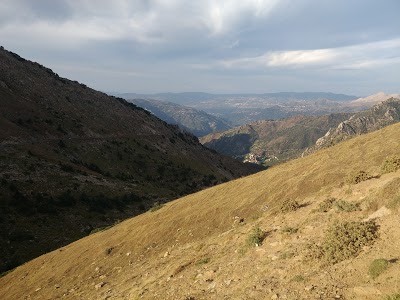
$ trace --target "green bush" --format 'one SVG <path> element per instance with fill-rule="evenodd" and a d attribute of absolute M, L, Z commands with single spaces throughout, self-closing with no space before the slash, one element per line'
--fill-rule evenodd
<path fill-rule="evenodd" d="M 336 201 L 334 205 L 338 211 L 343 211 L 348 212 L 359 211 L 361 210 L 358 203 L 352 203 L 347 201 L 341 200 L 337 201 Z"/>
<path fill-rule="evenodd" d="M 400 300 L 400 293 L 395 293 L 397 294 L 393 294 L 385 297 L 385 300 Z"/>
<path fill-rule="evenodd" d="M 160 209 L 165 205 L 163 204 L 158 203 L 160 202 L 155 202 L 151 208 L 150 207 L 150 212 L 154 212 Z"/>
<path fill-rule="evenodd" d="M 286 213 L 295 211 L 300 208 L 300 205 L 296 200 L 292 199 L 288 199 L 290 200 L 285 200 L 282 204 L 280 208 L 280 210 L 281 212 Z"/>
<path fill-rule="evenodd" d="M 396 170 L 400 169 L 400 155 L 394 155 L 385 159 L 384 163 L 382 164 L 381 169 L 382 173 L 388 173 L 398 171 Z"/>
<path fill-rule="evenodd" d="M 292 234 L 297 233 L 299 229 L 296 227 L 295 227 L 286 226 L 282 228 L 281 231 L 282 233 L 287 234 Z"/>
<path fill-rule="evenodd" d="M 291 281 L 296 282 L 301 282 L 305 280 L 305 278 L 301 275 L 295 275 L 291 280 Z"/>
<path fill-rule="evenodd" d="M 211 259 L 208 257 L 204 257 L 206 258 L 203 258 L 199 260 L 194 264 L 198 265 L 201 265 L 209 263 Z"/>
<path fill-rule="evenodd" d="M 336 201 L 336 199 L 332 197 L 328 197 L 330 198 L 327 198 L 323 201 L 321 202 L 316 210 L 319 212 L 327 212 L 332 209 L 332 208 Z"/>
<path fill-rule="evenodd" d="M 354 171 L 347 175 L 345 179 L 346 183 L 351 184 L 357 184 L 363 181 L 369 180 L 373 177 L 366 172 L 364 171 Z"/>
<path fill-rule="evenodd" d="M 314 244 L 310 245 L 310 256 L 314 258 L 324 259 L 327 262 L 333 264 L 356 256 L 361 251 L 362 247 L 373 243 L 378 236 L 378 227 L 374 220 L 366 222 L 361 222 L 355 221 L 336 223 L 331 226 L 327 231 L 325 237 L 321 246 L 316 245 Z"/>
<path fill-rule="evenodd" d="M 369 267 L 368 272 L 371 277 L 375 279 L 377 277 L 381 274 L 387 269 L 389 265 L 389 261 L 381 258 L 382 259 L 377 259 L 373 260 Z"/>
<path fill-rule="evenodd" d="M 261 245 L 265 237 L 265 232 L 258 227 L 255 227 L 252 232 L 248 237 L 246 241 L 247 246 L 257 246 Z"/>

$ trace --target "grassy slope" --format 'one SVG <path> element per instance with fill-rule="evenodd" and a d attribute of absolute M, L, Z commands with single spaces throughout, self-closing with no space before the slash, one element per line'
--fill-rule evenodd
<path fill-rule="evenodd" d="M 346 197 L 352 202 L 377 194 L 389 198 L 400 192 L 400 184 L 395 185 L 395 189 L 384 187 L 393 182 L 398 183 L 399 172 L 386 175 L 351 188 L 344 185 L 344 177 L 352 171 L 362 169 L 376 174 L 385 157 L 399 153 L 400 125 L 396 124 L 367 135 L 361 136 L 304 158 L 294 160 L 263 172 L 208 189 L 172 202 L 155 212 L 149 212 L 124 222 L 108 230 L 88 237 L 38 258 L 17 269 L 0 279 L 0 293 L 7 299 L 21 299 L 28 294 L 35 298 L 55 299 L 65 294 L 66 298 L 98 299 L 109 295 L 114 299 L 183 299 L 192 295 L 196 299 L 220 299 L 226 296 L 230 299 L 242 299 L 245 294 L 251 299 L 259 299 L 267 295 L 286 294 L 295 299 L 299 299 L 323 295 L 349 295 L 350 299 L 377 299 L 378 295 L 395 292 L 399 269 L 398 264 L 393 265 L 381 285 L 377 285 L 365 276 L 365 265 L 376 256 L 383 255 L 389 259 L 396 259 L 400 249 L 398 243 L 392 242 L 399 237 L 398 219 L 395 215 L 381 221 L 381 239 L 358 258 L 328 267 L 316 262 L 309 263 L 303 260 L 304 244 L 322 236 L 321 230 L 335 219 L 359 219 L 369 214 L 368 210 L 347 214 L 332 213 L 324 215 L 312 214 L 311 209 L 328 196 Z M 261 247 L 241 252 L 240 248 L 247 234 L 256 223 L 269 232 L 266 243 Z M 292 197 L 307 205 L 297 212 L 283 215 L 277 209 L 283 201 Z M 300 235 L 287 239 L 276 229 L 293 224 L 301 228 Z M 280 251 L 285 251 L 284 246 L 299 252 L 287 260 L 277 260 Z M 234 228 L 234 216 L 242 217 L 247 224 Z M 301 274 L 307 279 L 300 283 L 290 279 L 297 274 Z M 199 259 L 211 257 L 211 263 L 196 263 Z M 376 206 L 385 202 L 381 197 L 377 197 Z M 95 289 L 95 284 L 105 282 L 104 287 Z"/>

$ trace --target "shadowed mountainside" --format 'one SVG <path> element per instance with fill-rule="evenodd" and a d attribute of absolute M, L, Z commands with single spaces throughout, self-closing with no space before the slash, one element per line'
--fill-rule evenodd
<path fill-rule="evenodd" d="M 151 207 L 216 184 L 256 172 L 261 169 L 249 164 L 243 164 L 209 150 L 200 144 L 197 138 L 173 125 L 169 125 L 142 109 L 122 99 L 111 97 L 91 89 L 82 84 L 60 77 L 49 69 L 36 63 L 28 61 L 13 53 L 0 48 L 0 220 L 2 228 L 0 236 L 0 271 L 12 268 L 32 258 L 83 237 L 96 228 L 111 225 L 120 220 L 144 212 Z"/>
<path fill-rule="evenodd" d="M 232 127 L 229 122 L 199 110 L 169 102 L 155 100 L 133 99 L 128 99 L 128 101 L 149 111 L 159 118 L 170 124 L 176 124 L 180 127 L 192 133 L 197 136 L 203 136 L 213 132 L 218 132 L 227 130 Z"/>

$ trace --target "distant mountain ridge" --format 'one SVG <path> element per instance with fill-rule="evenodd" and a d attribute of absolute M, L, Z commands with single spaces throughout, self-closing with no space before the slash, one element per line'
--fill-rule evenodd
<path fill-rule="evenodd" d="M 377 104 L 390 98 L 395 98 L 400 99 L 400 94 L 387 94 L 383 92 L 380 92 L 366 97 L 360 98 L 359 98 L 350 102 L 350 106 L 351 105 L 368 106 L 369 107 L 373 105 Z"/>
<path fill-rule="evenodd" d="M 243 161 L 251 162 L 268 166 L 298 156 L 308 147 L 309 147 L 330 128 L 349 118 L 352 115 L 348 113 L 339 113 L 322 116 L 298 116 L 285 119 L 258 121 L 228 130 L 224 132 L 211 134 L 201 138 L 200 141 L 206 146 L 219 152 Z"/>
<path fill-rule="evenodd" d="M 175 124 L 199 137 L 209 134 L 209 133 L 223 131 L 230 129 L 233 126 L 227 121 L 199 110 L 170 102 L 156 100 L 134 99 L 128 99 L 128 101 L 149 111 L 159 118 L 170 124 Z"/>
<path fill-rule="evenodd" d="M 227 120 L 232 124 L 236 126 L 242 125 L 261 120 L 275 120 L 300 115 L 322 115 L 340 112 L 355 112 L 361 109 L 358 105 L 348 105 L 358 97 L 349 95 L 318 92 L 301 93 L 291 92 L 281 92 L 279 93 L 249 94 L 219 94 L 197 93 L 164 93 L 147 95 L 135 94 L 118 94 L 126 99 L 134 98 L 151 99 L 171 102 L 190 107 Z"/>
<path fill-rule="evenodd" d="M 342 141 L 353 137 L 357 135 L 365 134 L 382 128 L 400 121 L 400 99 L 391 98 L 373 106 L 373 107 L 368 110 L 357 113 L 351 116 L 349 119 L 342 122 L 335 128 L 330 128 L 323 137 L 317 140 L 314 146 L 306 150 L 303 154 L 304 155 L 312 153 L 320 149 L 329 147 Z"/>

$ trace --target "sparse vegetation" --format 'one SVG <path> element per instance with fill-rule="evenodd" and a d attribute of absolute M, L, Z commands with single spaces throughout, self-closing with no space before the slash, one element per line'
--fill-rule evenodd
<path fill-rule="evenodd" d="M 301 282 L 305 280 L 305 278 L 301 275 L 295 275 L 291 280 L 291 281 L 296 282 Z"/>
<path fill-rule="evenodd" d="M 386 271 L 389 265 L 389 261 L 385 259 L 381 258 L 380 259 L 376 259 L 372 261 L 369 267 L 368 272 L 370 276 L 374 279 L 384 272 L 385 271 Z"/>
<path fill-rule="evenodd" d="M 338 211 L 351 212 L 356 211 L 361 211 L 359 203 L 353 203 L 343 200 L 339 200 L 334 202 L 334 205 L 337 210 Z"/>
<path fill-rule="evenodd" d="M 316 211 L 321 212 L 327 212 L 332 209 L 334 204 L 335 204 L 336 200 L 336 198 L 331 197 L 329 197 L 324 200 L 324 201 L 321 202 L 316 210 Z"/>
<path fill-rule="evenodd" d="M 198 265 L 203 265 L 209 263 L 211 259 L 208 257 L 204 257 L 206 258 L 203 258 L 199 260 L 194 264 Z"/>
<path fill-rule="evenodd" d="M 328 230 L 321 246 L 317 245 L 310 245 L 311 257 L 324 259 L 327 262 L 333 264 L 356 256 L 361 250 L 363 246 L 370 245 L 378 236 L 378 226 L 373 220 L 366 222 L 353 221 L 337 223 L 333 224 Z"/>
<path fill-rule="evenodd" d="M 154 212 L 160 209 L 164 206 L 164 204 L 157 202 L 156 201 L 150 209 L 150 212 Z"/>
<path fill-rule="evenodd" d="M 295 254 L 294 252 L 287 250 L 289 251 L 285 251 L 281 253 L 280 252 L 279 258 L 282 259 L 287 259 L 292 258 Z"/>
<path fill-rule="evenodd" d="M 105 252 L 106 255 L 110 255 L 112 252 L 114 248 L 115 247 L 110 247 L 106 249 Z"/>
<path fill-rule="evenodd" d="M 253 246 L 260 246 L 262 243 L 265 237 L 265 232 L 258 227 L 255 227 L 252 231 L 251 233 L 246 240 L 246 245 L 250 247 Z"/>
<path fill-rule="evenodd" d="M 400 293 L 396 293 L 396 294 L 389 295 L 384 298 L 384 300 L 400 300 Z"/>
<path fill-rule="evenodd" d="M 286 213 L 295 211 L 300 208 L 300 204 L 294 199 L 289 199 L 284 201 L 283 200 L 282 206 L 281 204 L 280 210 L 282 213 Z"/>
<path fill-rule="evenodd" d="M 388 202 L 387 207 L 390 209 L 396 209 L 400 207 L 400 194 L 399 194 L 394 197 Z"/>
<path fill-rule="evenodd" d="M 371 179 L 372 177 L 371 175 L 364 171 L 360 170 L 361 171 L 355 171 L 350 173 L 346 176 L 345 181 L 348 184 L 357 184 L 364 181 Z"/>
<path fill-rule="evenodd" d="M 400 155 L 394 155 L 385 159 L 384 163 L 382 164 L 381 169 L 382 173 L 387 173 L 394 172 L 400 169 Z"/>
<path fill-rule="evenodd" d="M 282 228 L 281 231 L 282 233 L 287 234 L 293 234 L 298 232 L 299 228 L 295 227 L 286 226 Z"/>

